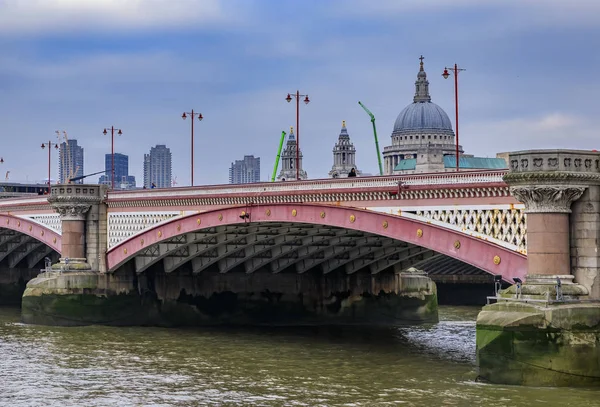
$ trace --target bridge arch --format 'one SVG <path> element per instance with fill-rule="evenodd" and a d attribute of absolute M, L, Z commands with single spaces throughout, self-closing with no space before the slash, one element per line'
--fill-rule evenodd
<path fill-rule="evenodd" d="M 55 231 L 45 226 L 27 219 L 5 214 L 0 214 L 0 262 L 6 259 L 9 268 L 15 268 L 22 260 L 27 259 L 27 264 L 28 268 L 32 268 L 47 256 L 50 256 L 53 251 L 59 254 L 61 253 L 61 235 Z"/>
<path fill-rule="evenodd" d="M 156 226 L 132 237 L 111 248 L 107 254 L 107 266 L 109 271 L 114 271 L 130 260 L 153 247 L 169 242 L 161 255 L 172 252 L 186 242 L 171 241 L 186 234 L 219 229 L 226 226 L 244 225 L 248 227 L 263 225 L 281 229 L 293 225 L 310 225 L 344 231 L 352 231 L 365 233 L 364 239 L 372 236 L 393 239 L 399 245 L 403 243 L 408 245 L 405 249 L 410 251 L 411 247 L 418 247 L 451 257 L 479 268 L 491 274 L 500 275 L 509 282 L 513 277 L 524 278 L 527 269 L 526 256 L 488 241 L 470 236 L 450 229 L 420 221 L 372 211 L 338 206 L 296 203 L 232 207 L 184 216 Z M 381 254 L 390 249 L 384 244 L 377 247 Z M 162 258 L 160 253 L 154 259 Z"/>

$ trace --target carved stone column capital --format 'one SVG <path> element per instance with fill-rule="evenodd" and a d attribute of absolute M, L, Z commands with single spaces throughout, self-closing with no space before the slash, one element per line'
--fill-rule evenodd
<path fill-rule="evenodd" d="M 98 203 L 98 199 L 94 197 L 68 196 L 62 196 L 49 196 L 48 201 L 56 212 L 60 214 L 62 220 L 74 220 L 85 221 L 87 212 L 88 212 L 92 205 Z"/>
<path fill-rule="evenodd" d="M 523 185 L 519 186 L 510 186 L 510 190 L 511 194 L 524 204 L 526 213 L 571 213 L 571 204 L 582 196 L 586 188 L 585 186 L 546 185 L 533 186 L 532 185 Z"/>

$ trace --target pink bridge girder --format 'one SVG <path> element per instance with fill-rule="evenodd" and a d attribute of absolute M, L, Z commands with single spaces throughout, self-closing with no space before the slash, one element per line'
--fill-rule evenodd
<path fill-rule="evenodd" d="M 0 228 L 10 229 L 27 235 L 43 243 L 60 254 L 61 252 L 61 247 L 62 239 L 60 234 L 53 230 L 38 223 L 25 219 L 13 216 L 12 215 L 0 214 Z"/>
<path fill-rule="evenodd" d="M 494 275 L 501 275 L 507 282 L 516 277 L 524 279 L 527 269 L 527 256 L 493 243 L 448 229 L 416 220 L 408 219 L 393 215 L 346 207 L 316 204 L 292 203 L 290 204 L 278 204 L 234 207 L 214 210 L 182 217 L 154 227 L 132 237 L 111 248 L 107 253 L 107 269 L 112 272 L 150 246 L 186 233 L 197 232 L 207 228 L 247 223 L 291 222 L 302 224 L 325 225 L 366 232 L 421 246 L 472 265 Z M 244 221 L 240 216 L 244 212 L 248 213 L 250 217 Z"/>

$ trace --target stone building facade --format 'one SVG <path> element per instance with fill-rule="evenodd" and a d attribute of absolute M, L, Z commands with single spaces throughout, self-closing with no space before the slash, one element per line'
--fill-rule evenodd
<path fill-rule="evenodd" d="M 347 177 L 352 168 L 354 168 L 358 176 L 360 173 L 356 165 L 356 149 L 350 139 L 346 126 L 346 121 L 343 121 L 341 131 L 339 135 L 338 140 L 333 149 L 333 164 L 332 168 L 329 172 L 329 177 L 334 178 L 343 177 Z"/>
<path fill-rule="evenodd" d="M 277 179 L 279 181 L 288 181 L 297 179 L 296 162 L 296 148 L 297 142 L 294 134 L 293 127 L 291 127 L 286 146 L 281 154 L 280 160 L 281 164 L 281 169 Z M 307 174 L 302 167 L 303 155 L 301 149 L 299 152 L 299 178 L 302 180 L 307 179 Z"/>
<path fill-rule="evenodd" d="M 412 103 L 402 110 L 396 119 L 391 137 L 392 145 L 385 147 L 383 152 L 384 162 L 384 174 L 395 174 L 396 167 L 404 160 L 417 160 L 411 165 L 412 169 L 403 171 L 420 172 L 435 172 L 444 170 L 443 156 L 456 154 L 455 135 L 449 117 L 441 107 L 431 101 L 429 90 L 429 82 L 424 68 L 423 57 L 421 57 L 420 67 L 415 84 L 415 94 Z M 459 146 L 459 155 L 464 153 L 462 146 Z"/>

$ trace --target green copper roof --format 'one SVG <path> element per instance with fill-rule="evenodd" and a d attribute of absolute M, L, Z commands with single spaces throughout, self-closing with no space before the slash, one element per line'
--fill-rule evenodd
<path fill-rule="evenodd" d="M 505 159 L 499 158 L 470 157 L 469 157 L 459 157 L 459 167 L 466 169 L 506 169 L 507 167 Z M 456 156 L 450 155 L 444 157 L 444 168 L 456 168 Z"/>
<path fill-rule="evenodd" d="M 404 160 L 400 160 L 394 170 L 396 171 L 405 170 L 414 170 L 416 165 L 416 159 L 402 159 Z"/>
<path fill-rule="evenodd" d="M 506 169 L 507 167 L 505 160 L 501 158 L 468 157 L 463 157 L 461 156 L 459 160 L 459 167 L 465 169 Z M 414 170 L 416 166 L 416 159 L 405 159 L 400 161 L 394 170 L 399 171 Z M 456 168 L 456 156 L 448 155 L 444 157 L 444 168 Z"/>

